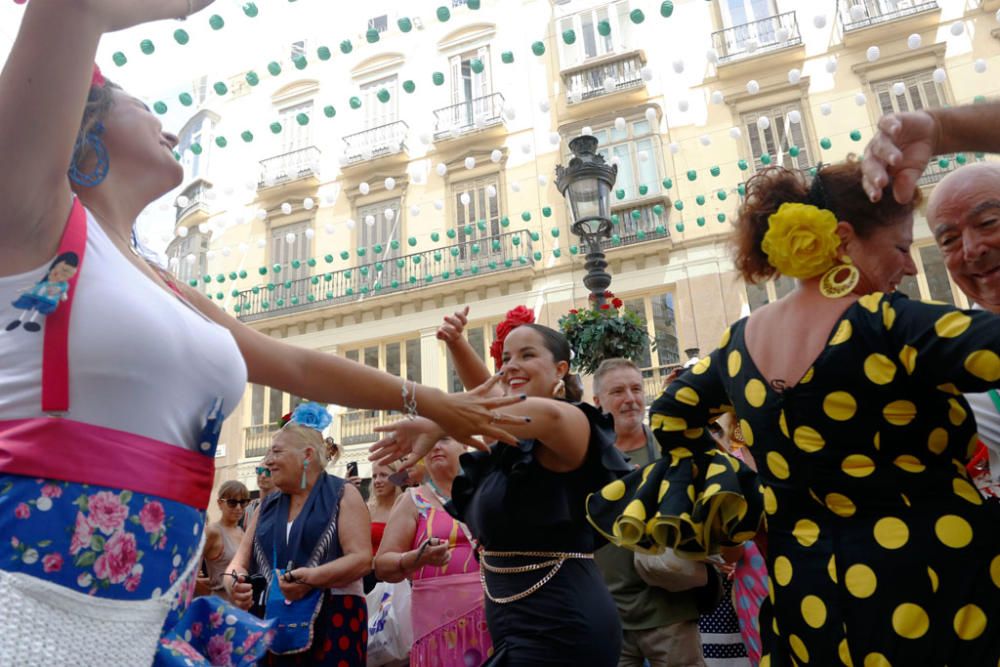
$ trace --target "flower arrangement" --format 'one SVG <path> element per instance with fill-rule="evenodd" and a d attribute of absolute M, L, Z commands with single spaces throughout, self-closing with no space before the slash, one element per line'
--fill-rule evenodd
<path fill-rule="evenodd" d="M 496 326 L 495 338 L 490 348 L 490 355 L 494 362 L 495 367 L 498 371 L 502 365 L 503 344 L 508 334 L 516 327 L 526 324 L 533 324 L 535 321 L 534 312 L 530 309 L 522 305 L 520 305 L 506 312 L 505 319 Z"/>
<path fill-rule="evenodd" d="M 654 350 L 656 342 L 649 337 L 646 327 L 637 314 L 625 308 L 623 301 L 607 290 L 604 294 L 605 302 L 598 307 L 596 296 L 590 295 L 591 308 L 581 310 L 573 309 L 558 321 L 560 329 L 566 337 L 574 354 L 572 365 L 575 372 L 593 374 L 604 359 L 619 357 L 634 360 L 639 357 L 648 344 Z"/>
<path fill-rule="evenodd" d="M 763 238 L 761 246 L 769 261 L 782 275 L 800 279 L 812 278 L 823 273 L 836 263 L 840 239 L 836 233 L 837 219 L 831 211 L 806 204 L 785 202 L 768 218 L 768 229 Z"/>

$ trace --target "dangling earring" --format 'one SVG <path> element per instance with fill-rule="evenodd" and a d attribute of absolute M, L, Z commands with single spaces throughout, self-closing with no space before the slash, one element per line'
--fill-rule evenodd
<path fill-rule="evenodd" d="M 104 181 L 109 171 L 109 158 L 107 149 L 101 137 L 104 131 L 103 123 L 98 122 L 92 130 L 75 146 L 72 163 L 67 173 L 72 182 L 82 187 L 95 187 Z M 96 161 L 96 165 L 92 171 L 86 173 L 81 171 L 78 164 L 78 158 L 84 147 L 84 143 L 88 145 L 94 154 Z"/>
<path fill-rule="evenodd" d="M 828 298 L 834 299 L 843 297 L 851 293 L 857 285 L 860 279 L 860 273 L 849 256 L 844 255 L 840 263 L 831 268 L 822 275 L 819 285 L 819 289 L 822 295 Z"/>
<path fill-rule="evenodd" d="M 303 469 L 300 484 L 300 488 L 304 490 L 307 488 L 307 472 L 309 465 L 309 458 L 305 458 L 303 465 Z"/>
<path fill-rule="evenodd" d="M 552 396 L 556 398 L 564 399 L 566 395 L 565 388 L 565 382 L 561 378 L 554 387 L 552 392 Z"/>

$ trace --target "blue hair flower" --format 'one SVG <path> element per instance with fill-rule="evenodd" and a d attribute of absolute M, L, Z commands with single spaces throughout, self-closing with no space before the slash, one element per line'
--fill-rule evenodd
<path fill-rule="evenodd" d="M 325 406 L 315 402 L 309 402 L 298 405 L 293 412 L 291 418 L 292 422 L 321 432 L 332 422 L 332 418 Z"/>

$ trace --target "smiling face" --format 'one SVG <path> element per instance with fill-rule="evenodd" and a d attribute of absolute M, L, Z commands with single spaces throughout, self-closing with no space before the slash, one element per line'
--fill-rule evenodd
<path fill-rule="evenodd" d="M 861 278 L 857 292 L 863 294 L 878 292 L 888 293 L 894 291 L 906 276 L 916 275 L 917 271 L 910 250 L 913 240 L 913 215 L 906 215 L 891 224 L 875 227 L 865 239 L 855 234 L 849 223 L 840 223 L 841 227 L 846 225 L 848 231 L 840 235 L 845 239 L 843 248 L 860 272 Z"/>
<path fill-rule="evenodd" d="M 941 250 L 946 267 L 959 288 L 974 302 L 994 312 L 1000 312 L 1000 169 L 993 165 L 978 164 L 967 166 L 942 180 L 935 189 L 928 205 L 927 216 L 933 234 Z"/>
<path fill-rule="evenodd" d="M 316 466 L 316 456 L 312 447 L 299 447 L 299 438 L 286 431 L 279 431 L 274 437 L 272 444 L 262 463 L 266 467 L 271 470 L 271 479 L 275 487 L 286 493 L 290 493 L 297 489 L 300 485 L 304 462 L 308 460 L 311 466 Z"/>
<path fill-rule="evenodd" d="M 557 384 L 568 372 L 569 364 L 565 361 L 556 362 L 552 353 L 545 345 L 545 341 L 540 333 L 528 326 L 520 326 L 511 331 L 504 342 L 503 361 L 502 369 L 504 373 L 502 382 L 512 394 L 524 394 L 537 397 L 551 397 Z"/>
<path fill-rule="evenodd" d="M 389 467 L 381 465 L 374 465 L 372 469 L 372 490 L 375 496 L 380 497 L 390 497 L 394 495 L 397 487 L 390 482 L 389 477 L 394 473 Z"/>
<path fill-rule="evenodd" d="M 616 433 L 629 433 L 642 428 L 645 416 L 645 395 L 641 373 L 633 368 L 624 366 L 607 371 L 601 378 L 595 400 L 604 411 L 613 416 Z"/>

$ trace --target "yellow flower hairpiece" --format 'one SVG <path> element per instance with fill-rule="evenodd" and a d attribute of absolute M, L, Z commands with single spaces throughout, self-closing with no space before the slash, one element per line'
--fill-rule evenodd
<path fill-rule="evenodd" d="M 769 263 L 783 275 L 799 279 L 813 278 L 822 274 L 836 263 L 838 248 L 841 242 L 836 232 L 837 218 L 831 211 L 808 204 L 796 203 L 784 203 L 768 219 L 768 229 L 762 241 L 762 250 L 768 257 Z"/>

